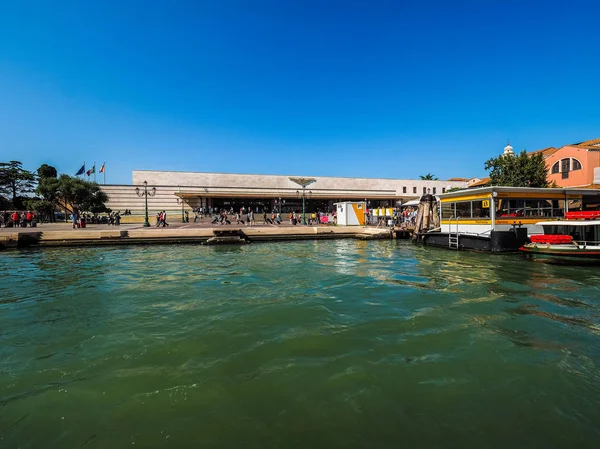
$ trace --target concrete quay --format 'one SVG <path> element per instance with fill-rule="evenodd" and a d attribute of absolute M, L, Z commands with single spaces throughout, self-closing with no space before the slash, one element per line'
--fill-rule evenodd
<path fill-rule="evenodd" d="M 46 224 L 36 228 L 0 228 L 0 249 L 43 247 L 54 247 L 143 244 L 177 244 L 188 243 L 205 244 L 210 239 L 223 234 L 237 235 L 241 237 L 242 242 L 258 242 L 348 238 L 365 239 L 391 239 L 391 233 L 389 229 L 349 226 L 278 226 L 260 225 L 251 227 L 232 225 L 223 226 L 183 225 L 160 228 L 153 227 L 147 228 L 136 225 L 109 226 L 105 225 L 90 225 L 84 229 L 72 229 L 70 225 L 60 224 Z"/>

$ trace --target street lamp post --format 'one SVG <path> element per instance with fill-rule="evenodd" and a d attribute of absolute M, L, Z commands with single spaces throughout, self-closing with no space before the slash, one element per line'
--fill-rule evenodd
<path fill-rule="evenodd" d="M 308 196 L 309 199 L 312 195 L 311 191 L 306 192 L 306 187 L 302 187 L 302 192 L 298 191 L 296 191 L 296 193 L 297 197 L 301 197 L 302 199 L 302 224 L 305 225 L 307 224 L 305 214 L 305 200 Z"/>
<path fill-rule="evenodd" d="M 303 217 L 302 224 L 306 226 L 305 209 L 306 187 L 317 180 L 313 178 L 302 178 L 290 177 L 289 179 L 293 182 L 302 187 L 302 206 L 303 210 L 302 213 Z M 300 192 L 297 190 L 297 196 L 300 197 Z M 312 195 L 312 192 L 309 191 L 309 195 Z"/>
<path fill-rule="evenodd" d="M 148 185 L 147 181 L 143 181 L 144 188 L 142 192 L 137 186 L 135 190 L 138 197 L 145 197 L 145 220 L 143 226 L 146 227 L 150 227 L 148 212 L 148 197 L 153 197 L 156 193 L 156 189 L 154 186 L 149 192 Z"/>
<path fill-rule="evenodd" d="M 185 203 L 183 199 L 177 198 L 177 204 L 181 204 L 182 209 L 181 210 L 181 222 L 184 223 L 185 223 L 184 210 L 184 203 Z"/>
<path fill-rule="evenodd" d="M 177 200 L 177 204 L 181 204 L 181 222 L 184 223 L 185 223 L 184 210 L 184 200 L 182 197 L 178 197 Z M 181 189 L 179 186 L 179 193 L 181 196 Z"/>

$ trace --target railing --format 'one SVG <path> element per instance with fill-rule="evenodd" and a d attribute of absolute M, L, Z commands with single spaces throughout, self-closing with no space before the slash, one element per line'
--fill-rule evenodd
<path fill-rule="evenodd" d="M 457 217 L 452 216 L 449 220 L 448 246 L 452 249 L 459 249 L 459 221 L 460 217 Z M 452 231 L 452 219 L 456 218 L 456 232 L 453 236 Z"/>
<path fill-rule="evenodd" d="M 587 246 L 600 247 L 600 241 L 593 241 L 579 240 L 575 240 L 572 242 L 580 248 L 586 248 Z"/>

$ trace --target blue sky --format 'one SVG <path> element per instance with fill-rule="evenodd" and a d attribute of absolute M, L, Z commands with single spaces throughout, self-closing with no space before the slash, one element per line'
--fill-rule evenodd
<path fill-rule="evenodd" d="M 434 1 L 217 0 L 211 1 L 42 1 L 25 2 L 0 0 L 0 160 L 20 160 L 31 170 L 46 162 L 72 175 L 83 162 L 107 163 L 107 183 L 130 183 L 133 168 L 248 173 L 414 178 L 429 171 L 442 178 L 484 176 L 483 161 L 500 153 L 508 138 L 516 150 L 531 150 L 600 137 L 600 40 L 594 20 L 600 15 L 599 3 L 512 0 Z"/>

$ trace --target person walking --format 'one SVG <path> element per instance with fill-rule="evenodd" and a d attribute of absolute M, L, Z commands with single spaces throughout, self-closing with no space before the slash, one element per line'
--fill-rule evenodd
<path fill-rule="evenodd" d="M 12 215 L 11 213 L 12 226 L 16 229 L 19 225 L 20 215 L 15 211 Z"/>
<path fill-rule="evenodd" d="M 79 217 L 77 212 L 73 210 L 72 215 L 72 225 L 73 229 L 79 227 Z"/>

